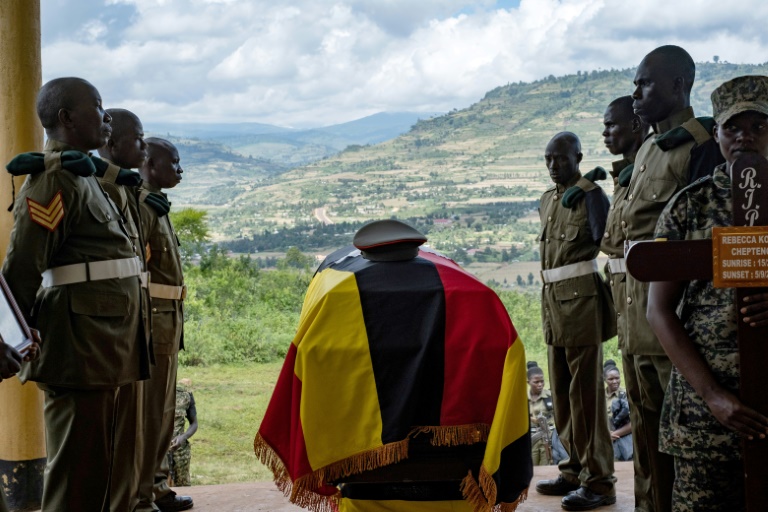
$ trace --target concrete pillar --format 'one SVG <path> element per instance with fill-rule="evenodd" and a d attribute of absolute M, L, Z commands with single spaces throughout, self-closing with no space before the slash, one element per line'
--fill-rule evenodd
<path fill-rule="evenodd" d="M 12 180 L 3 167 L 16 153 L 42 150 L 43 133 L 35 111 L 35 96 L 41 84 L 40 0 L 0 0 L 0 166 L 0 260 L 4 259 L 13 222 L 12 214 L 6 210 L 12 202 Z M 42 392 L 32 383 L 22 385 L 16 377 L 0 383 L 0 482 L 11 510 L 39 506 L 42 493 L 42 476 L 45 463 L 45 448 Z M 17 191 L 25 179 L 17 178 L 14 185 Z"/>

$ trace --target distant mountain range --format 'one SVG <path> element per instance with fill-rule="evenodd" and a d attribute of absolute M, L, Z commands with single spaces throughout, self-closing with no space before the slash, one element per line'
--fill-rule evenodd
<path fill-rule="evenodd" d="M 370 135 L 372 141 L 385 135 L 362 121 L 319 130 L 221 136 L 216 144 L 226 143 L 231 153 L 260 158 L 283 168 L 247 177 L 230 166 L 227 172 L 211 170 L 206 176 L 209 186 L 190 197 L 183 186 L 179 187 L 179 203 L 208 208 L 211 229 L 219 240 L 247 240 L 255 236 L 295 228 L 310 234 L 318 222 L 313 213 L 320 208 L 332 222 L 353 226 L 370 219 L 394 216 L 405 219 L 453 219 L 449 227 L 443 222 L 428 236 L 437 246 L 467 249 L 497 249 L 514 244 L 532 252 L 539 221 L 529 208 L 508 208 L 502 205 L 535 204 L 543 190 L 551 185 L 543 161 L 544 146 L 554 134 L 565 129 L 580 135 L 584 155 L 583 170 L 600 164 L 608 169 L 613 159 L 602 143 L 602 119 L 606 105 L 615 98 L 632 93 L 635 69 L 584 71 L 560 77 L 551 76 L 529 83 L 512 83 L 495 88 L 470 107 L 419 121 L 409 130 L 382 142 L 330 143 L 353 132 Z M 691 101 L 697 115 L 711 115 L 710 92 L 725 80 L 744 74 L 768 74 L 768 64 L 699 63 Z M 293 165 L 271 157 L 300 142 L 305 150 L 313 144 L 328 148 L 347 148 L 317 159 L 307 154 L 301 157 L 313 163 L 286 170 Z M 281 146 L 268 154 L 255 151 L 272 145 Z M 613 185 L 603 182 L 609 194 Z M 428 222 L 423 229 L 434 229 Z"/>
<path fill-rule="evenodd" d="M 147 133 L 186 139 L 194 139 L 219 143 L 230 150 L 243 156 L 271 161 L 275 165 L 288 168 L 306 164 L 337 153 L 349 146 L 374 144 L 388 140 L 408 131 L 416 122 L 440 115 L 432 112 L 420 113 L 409 112 L 391 113 L 382 112 L 356 120 L 336 125 L 300 130 L 259 123 L 208 124 L 192 123 L 150 123 L 144 128 Z"/>

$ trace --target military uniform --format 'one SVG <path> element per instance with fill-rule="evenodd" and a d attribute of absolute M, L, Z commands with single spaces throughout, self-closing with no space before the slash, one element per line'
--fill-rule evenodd
<path fill-rule="evenodd" d="M 143 449 L 142 421 L 144 416 L 143 405 L 143 380 L 119 387 L 115 434 L 115 459 L 110 491 L 111 512 L 132 512 L 138 503 L 139 462 Z M 103 172 L 97 171 L 101 186 L 110 197 L 123 215 L 126 229 L 135 247 L 142 263 L 142 271 L 146 273 L 146 259 L 144 254 L 145 242 L 140 230 L 138 218 L 131 211 L 138 211 L 136 207 L 129 209 L 129 203 L 138 201 L 137 189 L 142 179 L 138 173 L 122 169 L 105 159 L 101 159 L 108 164 Z M 141 295 L 141 315 L 143 331 L 137 343 L 142 343 L 148 355 L 148 359 L 153 359 L 151 352 L 151 317 L 149 313 L 149 295 L 146 274 Z"/>
<path fill-rule="evenodd" d="M 528 389 L 529 413 L 531 417 L 536 418 L 543 416 L 546 420 L 548 432 L 543 432 L 538 424 L 532 423 L 530 431 L 532 446 L 532 457 L 534 465 L 549 465 L 550 463 L 546 448 L 546 438 L 548 435 L 551 443 L 554 430 L 553 404 L 550 391 L 545 389 L 534 402 Z"/>
<path fill-rule="evenodd" d="M 675 457 L 675 481 L 672 500 L 674 510 L 740 510 L 744 508 L 743 474 L 739 435 L 723 425 L 714 417 L 706 403 L 679 372 L 673 368 L 662 411 L 660 429 L 660 450 Z M 715 288 L 711 280 L 695 280 L 688 284 L 681 302 L 679 316 L 690 339 L 707 363 L 718 383 L 738 397 L 739 391 L 739 374 L 737 324 L 738 320 L 734 288 Z M 698 181 L 685 189 L 672 200 L 659 219 L 656 235 L 672 240 L 710 239 L 713 227 L 732 226 L 731 180 L 723 164 L 717 167 L 712 176 Z M 736 469 L 724 473 L 717 468 L 734 462 Z M 739 489 L 738 493 L 730 493 L 729 489 Z"/>
<path fill-rule="evenodd" d="M 109 477 L 113 456 L 113 427 L 118 388 L 145 377 L 148 364 L 139 343 L 140 265 L 118 210 L 99 185 L 92 171 L 79 174 L 62 168 L 62 151 L 72 149 L 57 141 L 49 140 L 46 145 L 45 170 L 29 176 L 20 191 L 14 210 L 14 224 L 3 273 L 28 322 L 41 331 L 40 358 L 23 366 L 20 378 L 37 382 L 45 395 L 46 442 L 49 459 L 45 471 L 42 504 L 43 511 L 91 511 L 108 510 Z"/>
<path fill-rule="evenodd" d="M 151 276 L 150 289 L 153 333 L 152 342 L 156 364 L 153 368 L 151 379 L 144 383 L 144 402 L 145 412 L 144 433 L 145 449 L 140 477 L 139 506 L 136 510 L 144 511 L 154 510 L 153 501 L 172 493 L 167 483 L 169 472 L 166 455 L 171 439 L 176 404 L 175 387 L 178 358 L 178 352 L 183 346 L 183 299 L 186 294 L 183 279 L 179 242 L 167 214 L 169 205 L 165 195 L 160 190 L 144 182 L 140 189 L 139 213 L 142 233 L 146 236 L 147 246 L 148 269 Z M 164 203 L 165 208 L 160 208 L 157 203 Z"/>
<path fill-rule="evenodd" d="M 596 259 L 605 224 L 609 202 L 603 190 L 577 173 L 573 180 L 565 186 L 558 184 L 543 193 L 539 208 L 542 227 L 540 246 L 543 285 L 542 296 L 542 314 L 544 335 L 548 348 L 549 375 L 554 402 L 555 423 L 562 442 L 570 457 L 560 462 L 559 469 L 564 479 L 572 484 L 579 484 L 601 495 L 614 496 L 613 456 L 608 429 L 604 414 L 604 395 L 602 385 L 602 342 L 615 334 L 615 316 L 609 294 L 598 272 Z M 568 207 L 563 204 L 563 194 L 574 185 L 584 192 L 583 197 Z M 576 376 L 580 381 L 577 386 L 572 382 Z"/>
<path fill-rule="evenodd" d="M 626 421 L 631 421 L 628 416 L 623 417 L 627 420 L 617 426 L 616 422 L 617 416 L 622 407 L 629 409 L 627 391 L 620 387 L 615 391 L 610 393 L 606 387 L 605 397 L 607 409 L 607 419 L 610 431 L 614 431 L 626 425 Z M 631 432 L 618 439 L 612 441 L 614 453 L 614 459 L 618 461 L 627 461 L 633 459 L 633 445 L 632 436 Z M 624 413 L 628 414 L 629 410 Z"/>
<path fill-rule="evenodd" d="M 658 427 L 662 402 L 672 366 L 646 319 L 648 284 L 637 281 L 626 273 L 626 341 L 622 355 L 626 385 L 629 390 L 632 427 L 635 446 L 635 491 L 636 509 L 661 512 L 671 510 L 671 485 L 674 475 L 672 458 L 658 451 Z M 658 217 L 666 204 L 675 193 L 699 177 L 709 174 L 723 159 L 711 135 L 712 124 L 695 118 L 690 107 L 674 114 L 653 126 L 653 133 L 643 144 L 637 154 L 629 187 L 621 192 L 623 204 L 618 215 L 612 221 L 612 226 L 617 222 L 624 236 L 624 240 L 635 241 L 652 239 Z"/>
<path fill-rule="evenodd" d="M 168 453 L 171 458 L 170 467 L 172 479 L 172 485 L 177 486 L 191 486 L 190 472 L 191 452 L 191 446 L 188 440 L 185 440 L 182 446 Z M 173 438 L 177 437 L 184 434 L 186 430 L 186 420 L 196 416 L 196 409 L 193 394 L 182 386 L 177 386 L 176 391 L 176 407 L 175 412 Z"/>

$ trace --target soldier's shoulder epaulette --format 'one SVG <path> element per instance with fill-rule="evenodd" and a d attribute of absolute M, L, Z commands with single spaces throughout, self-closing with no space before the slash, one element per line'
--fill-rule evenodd
<path fill-rule="evenodd" d="M 619 174 L 618 177 L 618 182 L 619 186 L 624 187 L 629 186 L 631 179 L 634 167 L 634 163 L 627 165 Z"/>
<path fill-rule="evenodd" d="M 162 194 L 146 190 L 142 190 L 139 196 L 139 201 L 144 203 L 156 211 L 159 217 L 165 216 L 169 213 L 171 205 L 167 198 Z"/>
<path fill-rule="evenodd" d="M 583 176 L 572 186 L 565 191 L 561 200 L 561 204 L 567 208 L 573 208 L 587 193 L 599 187 L 593 182 L 607 178 L 607 174 L 603 167 L 598 166 Z"/>
<path fill-rule="evenodd" d="M 141 183 L 142 179 L 139 173 L 126 169 L 120 167 L 95 156 L 90 156 L 96 169 L 96 176 L 108 182 L 131 187 L 138 187 Z"/>
<path fill-rule="evenodd" d="M 715 123 L 714 118 L 707 116 L 703 116 L 689 119 L 681 125 L 657 137 L 653 142 L 663 151 L 668 151 L 689 142 L 693 142 L 698 146 L 711 138 Z"/>
<path fill-rule="evenodd" d="M 23 153 L 16 156 L 7 164 L 6 168 L 9 173 L 15 176 L 30 175 L 38 174 L 47 170 L 51 170 L 64 169 L 78 176 L 87 177 L 95 174 L 96 168 L 88 155 L 79 151 L 73 150 L 68 150 L 61 152 L 48 152 L 44 153 L 34 152 Z"/>

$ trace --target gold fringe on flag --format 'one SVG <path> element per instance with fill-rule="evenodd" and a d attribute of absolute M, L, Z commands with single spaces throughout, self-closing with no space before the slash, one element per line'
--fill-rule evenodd
<path fill-rule="evenodd" d="M 340 499 L 340 492 L 333 495 L 323 495 L 313 491 L 333 481 L 348 476 L 396 463 L 407 458 L 408 452 L 409 438 L 354 455 L 343 460 L 319 469 L 307 475 L 300 477 L 293 481 L 283 463 L 274 451 L 262 437 L 257 433 L 254 442 L 254 451 L 258 459 L 272 471 L 275 483 L 278 488 L 294 505 L 317 512 L 337 512 Z"/>
<path fill-rule="evenodd" d="M 523 502 L 527 499 L 528 489 L 524 489 L 515 501 L 510 503 L 501 503 L 495 504 L 497 496 L 497 488 L 496 483 L 484 467 L 481 466 L 479 478 L 479 482 L 472 476 L 471 471 L 468 474 L 462 481 L 460 489 L 465 500 L 471 504 L 475 512 L 515 512 L 519 504 Z"/>
<path fill-rule="evenodd" d="M 446 446 L 469 445 L 487 441 L 490 430 L 490 425 L 477 423 L 479 424 L 474 424 L 454 426 L 430 426 L 416 427 L 410 431 L 409 437 L 414 437 L 419 434 L 426 433 L 432 435 L 431 442 L 432 446 Z"/>

